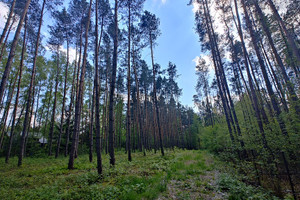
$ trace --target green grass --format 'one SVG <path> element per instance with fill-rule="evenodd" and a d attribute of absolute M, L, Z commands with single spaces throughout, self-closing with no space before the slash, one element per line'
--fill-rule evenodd
<path fill-rule="evenodd" d="M 160 154 L 148 153 L 145 158 L 141 153 L 132 153 L 133 161 L 127 162 L 127 155 L 122 152 L 116 152 L 116 163 L 115 167 L 109 167 L 109 155 L 102 155 L 103 159 L 103 173 L 101 177 L 97 174 L 96 163 L 96 157 L 94 157 L 94 162 L 90 163 L 88 159 L 88 155 L 80 155 L 75 161 L 75 170 L 67 170 L 68 158 L 62 157 L 56 158 L 25 158 L 22 167 L 17 167 L 17 158 L 12 158 L 9 164 L 4 164 L 4 158 L 0 158 L 0 199 L 77 199 L 120 199 L 124 200 L 137 199 L 155 199 L 162 196 L 169 199 L 168 187 L 172 187 L 172 183 L 178 184 L 173 187 L 179 199 L 193 199 L 195 194 L 215 195 L 218 189 L 227 192 L 232 199 L 248 199 L 247 195 L 253 196 L 257 191 L 243 183 L 239 182 L 228 175 L 222 175 L 218 181 L 219 187 L 215 185 L 211 185 L 211 181 L 215 182 L 213 177 L 205 178 L 208 173 L 214 173 L 217 167 L 215 160 L 210 154 L 205 151 L 191 151 L 175 150 L 175 152 L 168 150 L 163 158 Z M 200 196 L 200 199 L 206 199 Z"/>
<path fill-rule="evenodd" d="M 25 158 L 22 167 L 17 167 L 17 158 L 12 158 L 9 164 L 5 164 L 3 158 L 0 159 L 0 199 L 143 199 L 155 199 L 160 193 L 165 191 L 169 179 L 172 173 L 176 173 L 179 170 L 185 168 L 180 160 L 189 159 L 190 153 L 187 151 L 177 151 L 174 153 L 173 151 L 167 152 L 165 157 L 160 156 L 160 154 L 149 153 L 145 158 L 141 153 L 133 153 L 133 162 L 127 162 L 127 155 L 122 152 L 116 152 L 116 163 L 115 167 L 110 167 L 108 155 L 103 155 L 103 175 L 99 177 L 96 170 L 96 157 L 94 157 L 94 162 L 90 163 L 88 159 L 88 155 L 80 155 L 75 162 L 75 170 L 67 170 L 68 158 L 62 157 L 56 158 Z"/>

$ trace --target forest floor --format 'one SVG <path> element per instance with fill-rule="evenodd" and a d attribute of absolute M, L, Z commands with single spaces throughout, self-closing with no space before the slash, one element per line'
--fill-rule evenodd
<path fill-rule="evenodd" d="M 163 158 L 159 153 L 148 152 L 146 158 L 140 153 L 132 153 L 133 161 L 127 162 L 127 155 L 122 152 L 116 152 L 116 163 L 115 167 L 109 167 L 109 159 L 108 155 L 103 155 L 103 175 L 99 178 L 96 168 L 96 156 L 91 164 L 87 155 L 80 155 L 75 162 L 75 170 L 67 170 L 68 158 L 62 157 L 56 158 L 25 158 L 24 163 L 22 167 L 17 167 L 17 158 L 12 158 L 9 164 L 5 164 L 3 158 L 0 159 L 0 199 L 107 199 L 158 199 L 162 200 L 169 199 L 275 199 L 265 192 L 261 190 L 245 184 L 234 178 L 230 175 L 222 171 L 222 163 L 205 151 L 197 150 L 190 151 L 184 150 L 177 150 L 173 151 L 169 150 Z"/>

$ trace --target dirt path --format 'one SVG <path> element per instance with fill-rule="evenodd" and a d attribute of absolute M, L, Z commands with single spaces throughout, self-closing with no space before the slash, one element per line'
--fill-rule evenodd
<path fill-rule="evenodd" d="M 166 191 L 159 196 L 157 200 L 177 199 L 175 200 L 192 199 L 203 199 L 208 200 L 227 199 L 227 193 L 221 192 L 218 188 L 217 181 L 220 174 L 218 170 L 214 169 L 214 164 L 212 158 L 202 154 L 186 154 L 181 156 L 175 164 L 178 168 L 176 171 L 172 172 L 171 177 L 167 185 Z"/>

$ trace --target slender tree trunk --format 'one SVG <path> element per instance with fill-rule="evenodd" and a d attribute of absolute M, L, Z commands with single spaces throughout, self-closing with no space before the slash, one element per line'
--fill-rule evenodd
<path fill-rule="evenodd" d="M 279 23 L 278 25 L 278 29 L 279 27 L 280 34 L 284 43 L 287 48 L 286 47 L 287 54 L 286 52 L 287 56 L 286 57 L 291 59 L 291 66 L 294 72 L 297 79 L 298 80 L 296 80 L 298 84 L 300 83 L 299 78 L 300 73 L 299 66 L 298 64 L 297 66 L 297 61 L 294 59 L 292 59 L 293 58 L 293 54 L 290 48 L 289 49 L 289 45 L 287 39 L 281 26 L 280 25 Z"/>
<path fill-rule="evenodd" d="M 72 145 L 70 153 L 69 163 L 68 165 L 68 169 L 73 169 L 74 167 L 74 161 L 76 148 L 77 138 L 79 134 L 80 118 L 82 106 L 81 105 L 84 93 L 83 88 L 84 90 L 84 80 L 86 68 L 87 58 L 88 38 L 88 33 L 90 22 L 91 14 L 92 0 L 90 0 L 90 3 L 86 27 L 85 38 L 85 44 L 83 58 L 83 62 L 81 72 L 79 88 L 78 93 L 78 97 L 76 102 L 75 111 L 74 128 L 72 140 Z"/>
<path fill-rule="evenodd" d="M 13 0 L 12 4 L 11 5 L 7 20 L 4 28 L 1 35 L 0 42 L 0 47 L 2 47 L 3 41 L 5 37 L 6 33 L 8 30 L 10 25 L 11 25 L 11 27 L 14 22 L 14 20 L 11 24 L 10 22 L 13 16 L 15 6 L 16 0 Z"/>
<path fill-rule="evenodd" d="M 52 97 L 52 89 L 53 83 L 51 82 L 49 87 L 50 91 L 48 103 L 48 107 L 46 116 L 45 121 L 44 135 L 43 137 L 47 136 L 46 135 L 48 123 L 48 118 L 50 110 L 50 106 Z"/>
<path fill-rule="evenodd" d="M 30 108 L 29 120 L 28 124 L 29 124 L 25 140 L 24 151 L 24 158 L 26 155 L 26 149 L 29 137 L 29 133 L 31 128 L 30 124 L 31 125 L 34 108 L 35 100 L 35 93 L 36 89 L 35 88 L 36 84 L 35 79 L 35 75 L 34 77 L 33 84 L 34 82 L 32 93 L 32 98 L 33 96 L 32 102 Z M 32 136 L 33 138 L 33 133 Z"/>
<path fill-rule="evenodd" d="M 287 88 L 290 94 L 290 98 L 292 102 L 292 106 L 293 106 L 296 112 L 300 119 L 300 108 L 298 104 L 298 98 L 294 90 L 293 84 L 291 82 L 286 72 L 284 65 L 276 48 L 274 44 L 274 42 L 272 36 L 271 37 L 271 32 L 268 25 L 267 24 L 266 19 L 257 1 L 255 1 L 254 4 L 257 12 L 259 16 L 259 21 L 260 21 L 264 31 L 265 32 L 272 50 L 274 54 L 275 58 L 280 70 L 285 82 L 287 86 Z"/>
<path fill-rule="evenodd" d="M 285 92 L 283 91 L 282 84 L 279 80 L 277 75 L 276 72 L 275 72 L 271 62 L 267 53 L 264 46 L 260 40 L 260 46 L 262 50 L 262 56 L 266 64 L 267 70 L 272 80 L 272 82 L 274 86 L 279 98 L 281 103 L 282 103 L 284 111 L 288 113 L 289 111 L 289 110 L 286 99 L 285 98 Z"/>
<path fill-rule="evenodd" d="M 101 142 L 105 144 L 101 145 L 105 147 L 105 152 L 107 155 L 108 151 L 108 111 L 109 113 L 108 106 L 108 97 L 109 99 L 108 94 L 109 96 L 108 91 L 108 69 L 106 69 L 106 73 L 105 88 L 105 96 L 104 100 L 105 104 L 105 113 L 103 110 L 102 128 L 103 126 L 104 134 L 102 130 L 102 133 L 104 142 Z"/>
<path fill-rule="evenodd" d="M 93 160 L 93 140 L 94 124 L 94 116 L 95 100 L 96 100 L 95 97 L 95 85 L 93 88 L 92 101 L 90 109 L 90 114 L 89 131 L 89 161 L 92 162 Z"/>
<path fill-rule="evenodd" d="M 283 120 L 280 116 L 281 112 L 279 107 L 278 104 L 277 99 L 275 95 L 267 74 L 266 68 L 262 58 L 260 52 L 259 48 L 257 44 L 257 38 L 253 29 L 252 26 L 244 0 L 242 0 L 242 4 L 244 11 L 246 23 L 249 30 L 253 45 L 258 59 L 259 63 L 264 79 L 267 89 L 269 96 L 271 100 L 272 106 L 275 112 L 275 115 L 280 127 L 281 131 L 284 136 L 288 136 L 287 130 L 286 129 L 285 124 Z"/>
<path fill-rule="evenodd" d="M 145 123 L 143 124 L 144 128 L 143 131 L 144 129 L 144 144 L 145 144 L 144 148 L 146 149 L 147 145 L 146 143 L 146 139 L 149 135 L 150 127 L 149 128 L 150 121 L 149 112 L 148 114 L 148 109 L 147 98 L 148 100 L 147 91 L 147 87 L 145 82 L 144 87 L 144 94 L 145 98 L 144 103 L 144 113 Z M 153 126 L 154 128 L 154 123 Z"/>
<path fill-rule="evenodd" d="M 57 142 L 57 144 L 55 158 L 57 158 L 59 154 L 60 149 L 61 139 L 63 131 L 63 124 L 64 120 L 65 106 L 66 97 L 67 87 L 68 70 L 69 64 L 69 42 L 67 38 L 67 62 L 65 70 L 65 76 L 64 87 L 62 107 L 61 115 L 60 130 Z"/>
<path fill-rule="evenodd" d="M 71 119 L 73 108 L 74 97 L 75 89 L 76 89 L 75 82 L 77 67 L 76 58 L 77 60 L 77 45 L 76 47 L 76 51 L 75 62 L 73 76 L 72 82 L 71 95 L 69 107 L 69 112 L 67 121 L 66 134 L 66 139 L 65 154 L 65 158 L 68 154 L 69 150 L 68 146 L 69 146 L 70 129 Z"/>
<path fill-rule="evenodd" d="M 79 52 L 78 65 L 76 77 L 76 98 L 75 98 L 77 101 L 78 97 L 79 84 L 79 80 L 80 68 L 81 64 L 82 48 L 82 36 L 83 30 L 82 26 L 84 25 L 81 25 L 80 39 L 79 44 Z"/>
<path fill-rule="evenodd" d="M 8 77 L 10 73 L 12 64 L 13 62 L 18 41 L 26 14 L 27 14 L 28 8 L 30 4 L 31 0 L 27 0 L 23 10 L 23 12 L 20 17 L 19 23 L 11 46 L 10 51 L 8 58 L 2 78 L 0 86 L 0 105 L 2 102 L 2 100 L 4 92 L 7 82 Z"/>
<path fill-rule="evenodd" d="M 26 43 L 27 25 L 27 20 L 25 20 L 24 33 L 23 39 L 23 43 L 21 57 L 19 72 L 19 76 L 17 90 L 15 102 L 12 119 L 12 124 L 10 133 L 9 144 L 7 151 L 5 162 L 8 163 L 11 152 L 13 140 L 14 134 L 15 123 L 18 106 L 20 90 L 20 86 L 21 84 L 23 67 L 25 51 L 26 51 Z"/>
<path fill-rule="evenodd" d="M 52 154 L 53 135 L 54 131 L 55 121 L 56 108 L 57 102 L 57 96 L 59 80 L 59 70 L 60 66 L 59 45 L 57 47 L 57 69 L 56 80 L 55 87 L 54 98 L 52 114 L 50 130 L 49 131 L 49 149 L 48 156 L 51 156 Z M 58 157 L 58 154 L 57 155 Z"/>
<path fill-rule="evenodd" d="M 239 137 L 239 141 L 242 148 L 244 152 L 243 151 L 243 156 L 247 156 L 246 154 L 244 141 L 243 141 L 241 132 L 238 119 L 237 118 L 233 102 L 231 98 L 231 97 L 227 81 L 225 75 L 223 64 L 222 60 L 221 59 L 220 52 L 218 47 L 217 40 L 215 34 L 214 29 L 212 25 L 212 21 L 209 12 L 207 12 L 207 14 L 209 21 L 211 25 L 211 28 L 213 40 L 215 44 L 217 56 L 219 63 L 220 79 L 221 77 L 222 86 L 224 87 L 224 91 L 225 95 L 227 94 L 229 103 L 228 107 L 231 111 L 234 119 L 233 126 L 235 126 L 237 133 Z M 205 3 L 207 11 L 208 11 L 209 8 L 206 0 Z"/>
<path fill-rule="evenodd" d="M 97 164 L 97 168 L 98 174 L 102 174 L 102 166 L 101 149 L 101 145 L 100 140 L 101 142 L 100 129 L 100 95 L 99 76 L 99 71 L 98 60 L 99 48 L 101 44 L 102 35 L 103 31 L 103 18 L 102 16 L 101 29 L 100 38 L 99 42 L 99 46 L 97 46 L 98 42 L 98 0 L 96 0 L 96 6 L 95 25 L 95 37 L 96 35 L 95 42 L 95 80 L 94 80 L 96 96 L 95 103 L 96 104 L 95 109 L 95 113 L 96 133 L 96 144 Z"/>
<path fill-rule="evenodd" d="M 220 63 L 216 62 L 218 61 L 216 54 L 217 50 L 214 48 L 216 48 L 214 39 L 212 33 L 211 27 L 209 24 L 208 16 L 209 14 L 206 6 L 205 5 L 204 0 L 203 3 L 202 1 L 204 8 L 204 13 L 206 20 L 206 24 L 208 32 L 209 37 L 210 45 L 212 49 L 211 51 L 213 58 L 214 67 L 216 75 L 218 87 L 219 89 L 219 94 L 220 94 L 226 119 L 226 121 L 232 144 L 236 143 L 235 142 L 235 139 L 232 133 L 232 129 L 230 121 L 231 121 L 230 118 L 231 113 L 230 113 L 223 90 L 224 89 L 221 84 L 221 79 L 218 68 L 219 68 L 218 65 Z"/>
<path fill-rule="evenodd" d="M 276 19 L 279 23 L 283 30 L 287 39 L 289 46 L 288 48 L 291 48 L 294 58 L 295 59 L 297 60 L 297 64 L 299 67 L 300 63 L 300 54 L 298 49 L 296 45 L 296 43 L 289 31 L 288 31 L 284 22 L 280 16 L 272 0 L 267 0 L 270 7 Z"/>
<path fill-rule="evenodd" d="M 35 133 L 37 118 L 37 113 L 39 109 L 39 105 L 41 90 L 41 86 L 42 88 L 41 84 L 37 84 L 39 85 L 38 92 L 37 102 L 36 109 L 34 113 L 34 118 L 33 127 L 34 133 Z"/>
<path fill-rule="evenodd" d="M 131 91 L 130 87 L 131 85 L 130 81 L 131 75 L 130 69 L 131 65 L 130 61 L 131 55 L 131 3 L 132 2 L 128 1 L 128 41 L 128 46 L 127 71 L 127 147 L 128 157 L 128 161 L 130 161 L 132 160 L 131 153 L 131 116 L 130 103 L 131 105 L 130 96 Z"/>
<path fill-rule="evenodd" d="M 13 22 L 11 24 L 7 33 L 6 37 L 2 46 L 0 45 L 1 50 L 0 57 L 0 61 L 1 63 L 4 53 L 5 48 L 6 50 L 6 44 L 7 42 L 11 31 L 16 19 L 15 15 L 13 18 Z"/>
<path fill-rule="evenodd" d="M 114 17 L 114 32 L 114 39 L 113 58 L 112 72 L 110 88 L 109 101 L 109 120 L 108 139 L 109 145 L 108 149 L 110 156 L 110 164 L 114 166 L 115 164 L 114 142 L 114 135 L 115 131 L 114 126 L 114 95 L 115 91 L 116 73 L 117 69 L 118 53 L 118 0 L 115 0 Z"/>
<path fill-rule="evenodd" d="M 249 87 L 250 87 L 252 107 L 254 108 L 255 114 L 255 115 L 260 132 L 262 136 L 262 141 L 265 148 L 269 149 L 268 146 L 265 134 L 261 117 L 261 113 L 260 109 L 258 105 L 258 98 L 253 84 L 253 80 L 251 75 L 248 61 L 248 53 L 245 45 L 244 38 L 241 25 L 240 16 L 239 14 L 237 0 L 234 0 L 234 1 L 236 16 L 238 22 L 237 25 L 235 21 L 234 21 L 237 28 L 242 45 L 243 54 L 244 58 L 244 62 L 246 71 L 248 77 Z M 243 74 L 241 73 L 240 73 L 241 75 Z M 233 10 L 232 13 L 233 15 Z"/>
<path fill-rule="evenodd" d="M 144 140 L 144 135 L 142 119 L 141 109 L 140 96 L 139 81 L 138 79 L 136 67 L 134 59 L 135 58 L 134 51 L 134 46 L 133 49 L 133 67 L 135 80 L 137 91 L 137 104 L 138 120 L 139 126 L 141 138 L 141 146 L 144 156 L 146 156 Z"/>
<path fill-rule="evenodd" d="M 29 111 L 31 103 L 32 93 L 34 83 L 36 67 L 36 62 L 38 54 L 38 49 L 40 40 L 40 36 L 43 19 L 44 9 L 46 0 L 44 0 L 41 12 L 41 14 L 39 22 L 39 26 L 38 30 L 36 43 L 35 48 L 35 52 L 33 62 L 33 66 L 32 71 L 31 80 L 28 93 L 28 99 L 25 114 L 25 119 L 24 119 L 22 135 L 20 149 L 18 164 L 18 166 L 21 166 L 22 165 L 22 161 L 24 154 L 25 145 L 25 141 L 27 133 L 26 134 L 27 131 L 28 121 L 30 121 L 29 116 Z M 27 5 L 27 3 L 24 9 L 25 14 L 26 14 L 25 10 L 26 6 L 27 6 L 26 12 L 27 10 L 31 0 L 27 0 L 28 6 Z M 1 97 L 1 87 L 0 89 L 0 99 Z M 19 26 L 21 21 L 20 19 Z"/>
<path fill-rule="evenodd" d="M 15 78 L 12 78 L 13 83 L 11 83 L 9 88 L 8 91 L 7 99 L 5 108 L 3 112 L 2 123 L 1 121 L 0 131 L 1 135 L 0 142 L 0 149 L 2 149 L 3 145 L 4 138 L 6 125 L 10 110 L 11 102 L 12 101 L 15 88 L 16 83 L 18 78 L 19 71 L 18 71 Z"/>
<path fill-rule="evenodd" d="M 153 91 L 155 108 L 157 124 L 158 128 L 159 139 L 160 143 L 161 152 L 162 156 L 164 156 L 164 152 L 162 136 L 161 126 L 160 121 L 159 110 L 157 97 L 156 90 L 156 71 L 154 63 L 153 47 L 152 40 L 152 34 L 150 34 L 150 44 L 151 56 L 153 72 Z"/>
<path fill-rule="evenodd" d="M 38 124 L 38 133 L 40 133 L 41 125 L 42 120 L 45 108 L 45 103 L 44 103 L 41 111 L 39 115 Z M 38 112 L 38 111 L 39 110 L 35 111 Z"/>

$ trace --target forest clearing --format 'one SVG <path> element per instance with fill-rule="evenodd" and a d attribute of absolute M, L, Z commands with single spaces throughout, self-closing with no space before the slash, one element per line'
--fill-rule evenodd
<path fill-rule="evenodd" d="M 191 199 L 227 199 L 231 200 L 274 199 L 300 200 L 300 0 L 0 0 L 0 199 Z"/>

